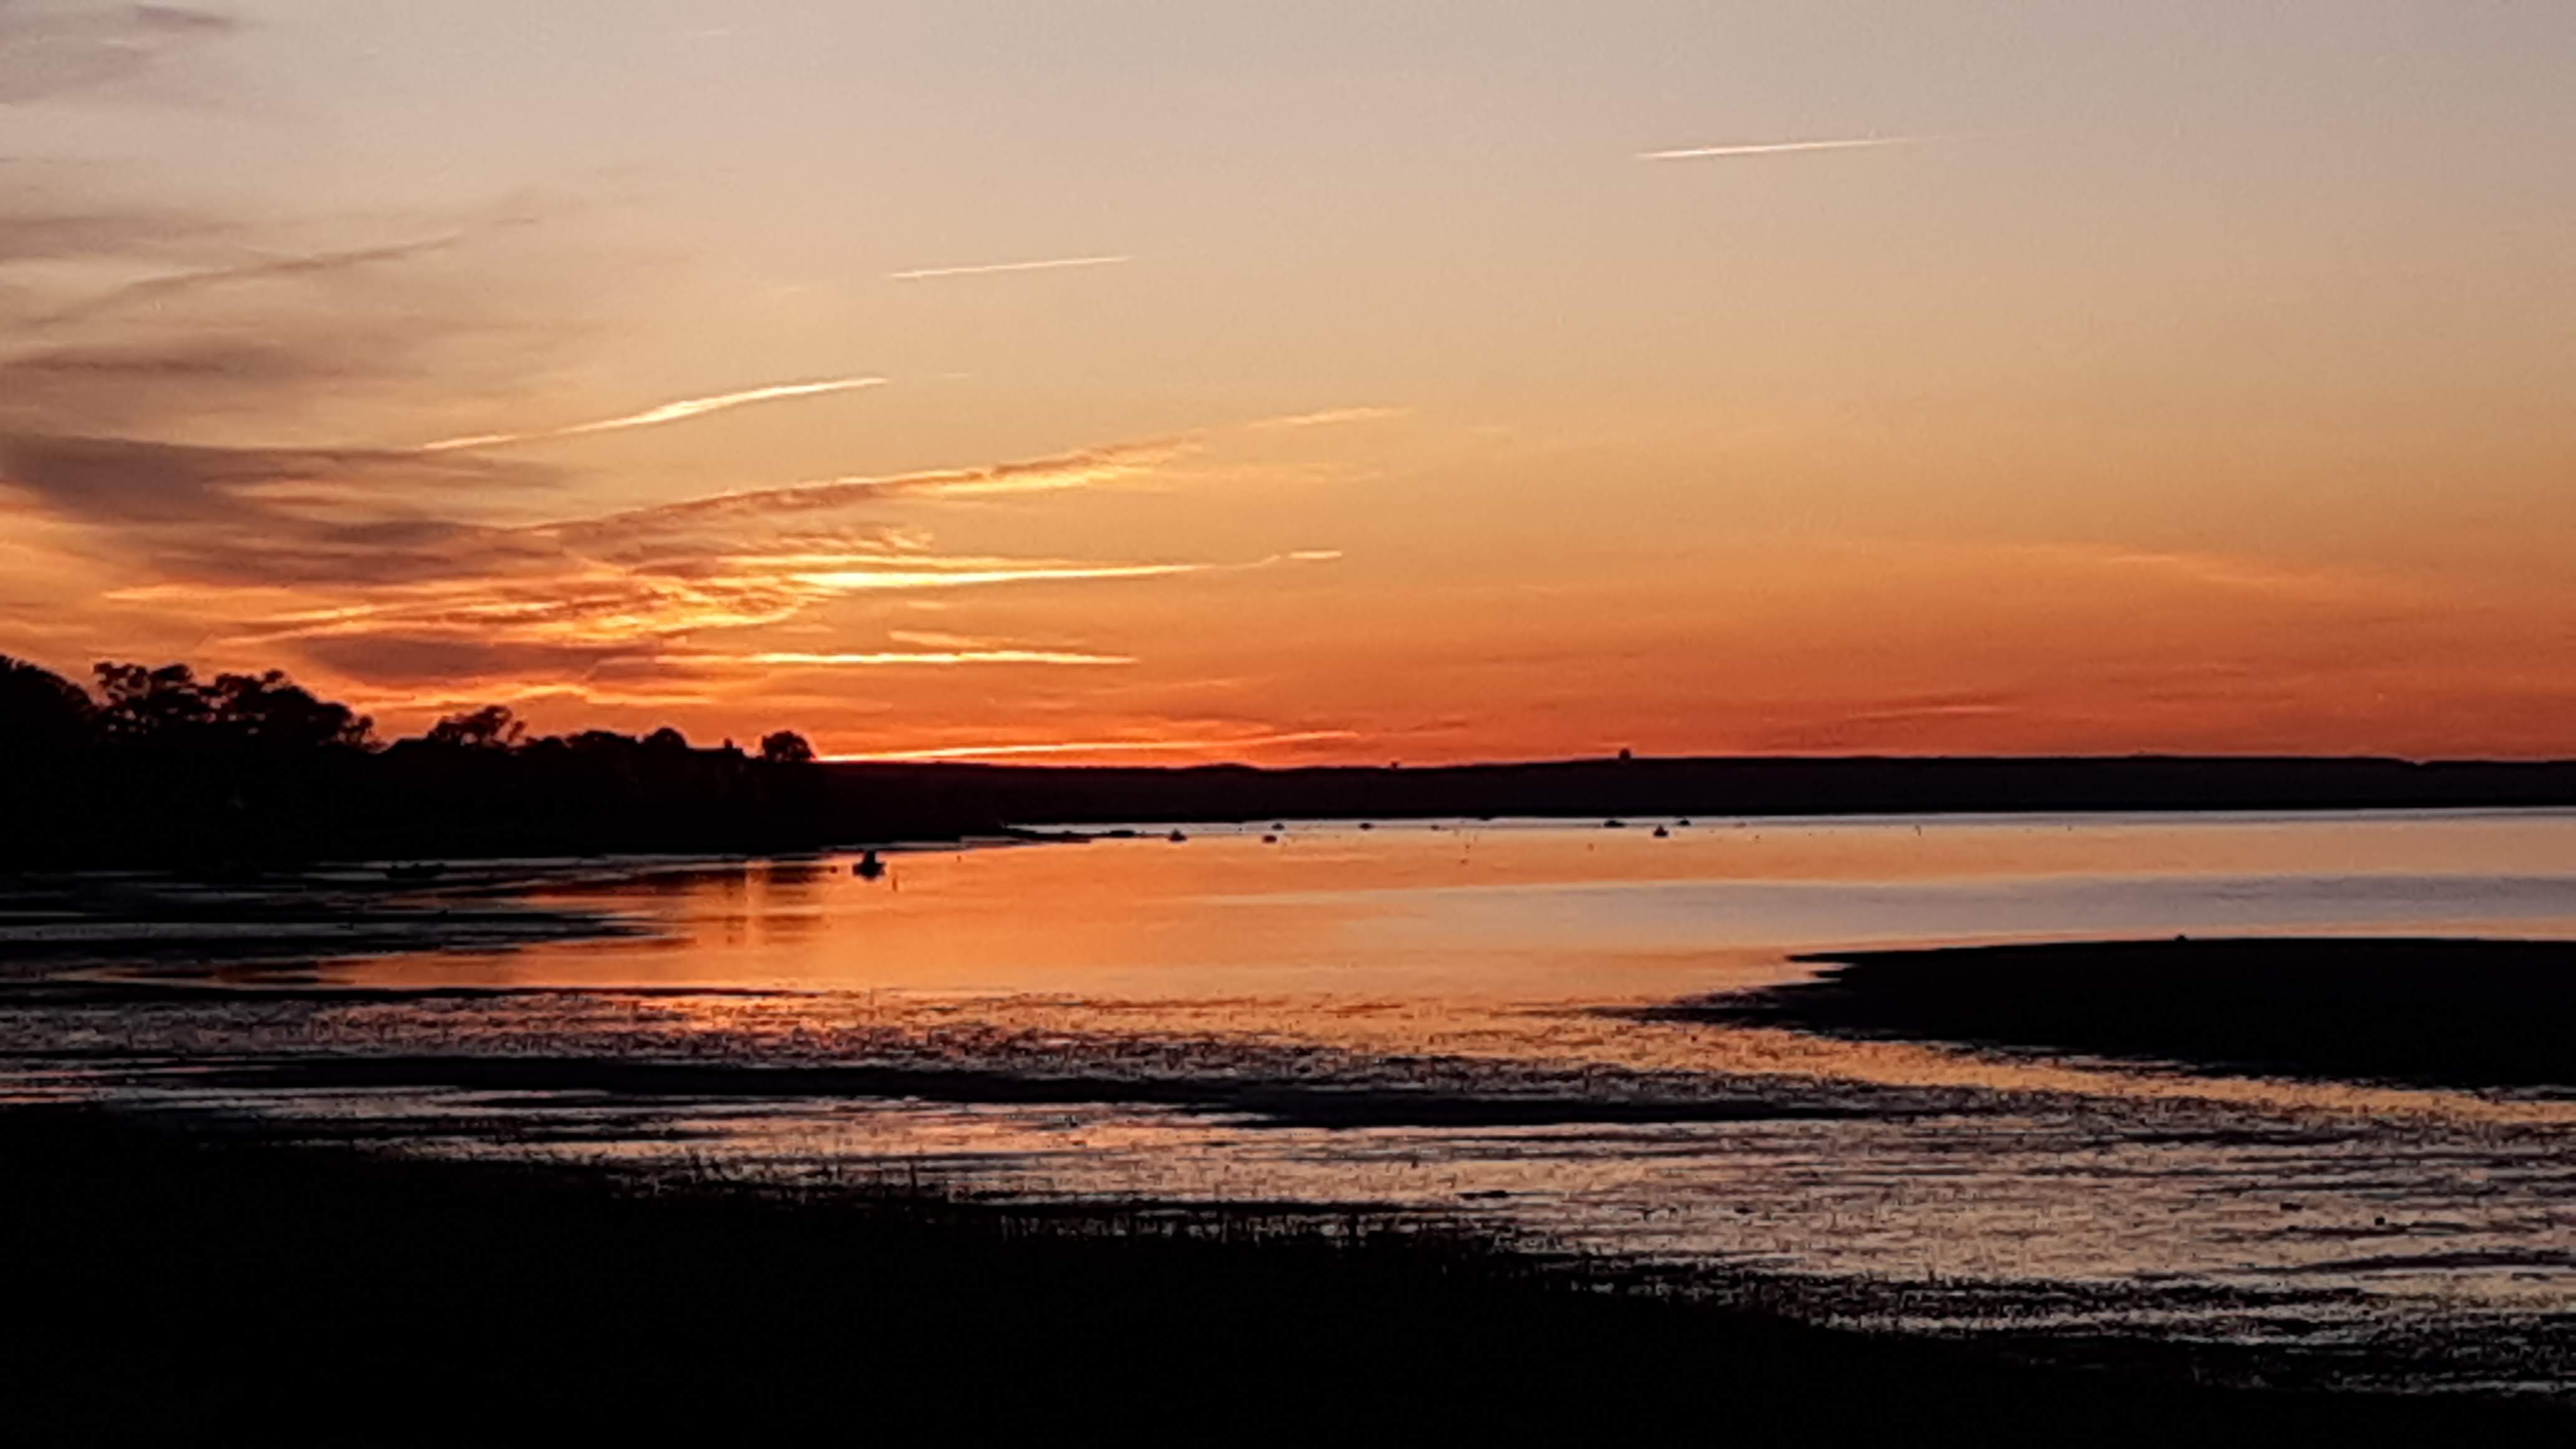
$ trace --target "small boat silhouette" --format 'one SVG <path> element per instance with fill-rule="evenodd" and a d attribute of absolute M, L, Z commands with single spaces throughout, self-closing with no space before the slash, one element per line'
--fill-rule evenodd
<path fill-rule="evenodd" d="M 1670 832 L 1668 828 L 1659 824 L 1653 830 L 1651 835 L 1655 838 L 1669 838 Z"/>
<path fill-rule="evenodd" d="M 886 867 L 876 850 L 866 850 L 862 857 L 853 867 L 853 874 L 863 879 L 873 880 L 882 877 L 886 871 Z"/>
<path fill-rule="evenodd" d="M 1182 829 L 1174 828 L 1166 838 L 1172 843 L 1183 843 L 1188 840 L 1188 836 Z"/>

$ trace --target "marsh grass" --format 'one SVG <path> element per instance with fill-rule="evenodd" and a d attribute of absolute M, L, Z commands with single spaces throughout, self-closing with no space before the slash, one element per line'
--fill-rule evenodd
<path fill-rule="evenodd" d="M 342 1147 L 287 1147 L 71 1111 L 0 1112 L 1 1390 L 13 1443 L 145 1437 L 254 1442 L 513 1442 L 921 1436 L 968 1443 L 1024 1436 L 1212 1441 L 1317 1435 L 1833 1442 L 1906 1433 L 2012 1442 L 2165 1442 L 2180 1435 L 2325 1436 L 2350 1444 L 2491 1433 L 2501 1443 L 2567 1428 L 2556 1415 L 2508 1405 L 2241 1394 L 2100 1373 L 2045 1372 L 1977 1359 L 1949 1347 L 1838 1334 L 1623 1286 L 1569 1258 L 1504 1253 L 1463 1226 L 1370 1208 L 999 1203 L 898 1167 L 783 1183 L 715 1163 L 627 1178 L 526 1163 L 440 1163 Z"/>

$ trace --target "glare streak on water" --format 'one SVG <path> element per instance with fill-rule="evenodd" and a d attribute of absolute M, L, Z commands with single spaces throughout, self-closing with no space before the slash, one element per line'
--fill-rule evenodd
<path fill-rule="evenodd" d="M 1704 821 L 1669 834 L 1518 822 L 1191 830 L 1192 838 L 894 855 L 886 880 L 858 880 L 844 861 L 512 872 L 536 892 L 514 905 L 480 878 L 280 919 L 265 951 L 244 894 L 116 882 L 114 900 L 155 902 L 147 930 L 114 907 L 0 899 L 0 975 L 28 993 L 0 1017 L 12 1097 L 93 1096 L 382 1133 L 427 1151 L 543 1153 L 611 1164 L 715 1159 L 782 1176 L 901 1164 L 1017 1196 L 1393 1203 L 1470 1214 L 1522 1238 L 1714 1273 L 1707 1281 L 1831 1320 L 2042 1339 L 2104 1335 L 2222 1345 L 2331 1379 L 2576 1386 L 2576 1097 L 2209 1076 L 2176 1068 L 1642 1019 L 1627 1009 L 1801 978 L 1790 953 L 1833 946 L 2211 933 L 2576 935 L 2576 815 L 2465 814 Z M 323 1080 L 314 1065 L 425 1058 L 423 1080 Z M 712 1078 L 584 1077 L 633 1063 L 738 1070 Z M 322 964 L 284 965 L 357 924 L 362 942 Z M 1039 1101 L 1009 1083 L 1088 1082 Z M 542 1069 L 451 1073 L 453 1061 Z M 574 939 L 605 920 L 636 934 Z"/>

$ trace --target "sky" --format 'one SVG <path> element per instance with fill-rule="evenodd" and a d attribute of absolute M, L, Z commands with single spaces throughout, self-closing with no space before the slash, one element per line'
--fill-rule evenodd
<path fill-rule="evenodd" d="M 101 658 L 284 670 L 398 733 L 495 701 L 548 730 L 677 726 L 701 743 L 796 727 L 830 755 L 1151 762 L 1447 761 L 1603 754 L 2265 752 L 2549 757 L 2576 743 L 2576 7 L 2561 0 L 1910 0 L 1906 3 L 978 3 L 974 0 L 220 0 L 160 5 L 0 0 L 0 650 L 81 677 Z"/>

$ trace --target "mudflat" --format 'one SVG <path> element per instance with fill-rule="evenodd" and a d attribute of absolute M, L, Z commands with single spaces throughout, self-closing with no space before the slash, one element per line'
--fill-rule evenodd
<path fill-rule="evenodd" d="M 2036 943 L 1911 950 L 1826 952 L 1797 958 L 1832 965 L 1817 979 L 1675 1006 L 1671 1016 L 1855 1035 L 1901 1037 L 2152 1059 L 2223 1070 L 2478 1088 L 2576 1087 L 2576 941 L 2445 938 L 2180 938 Z"/>

